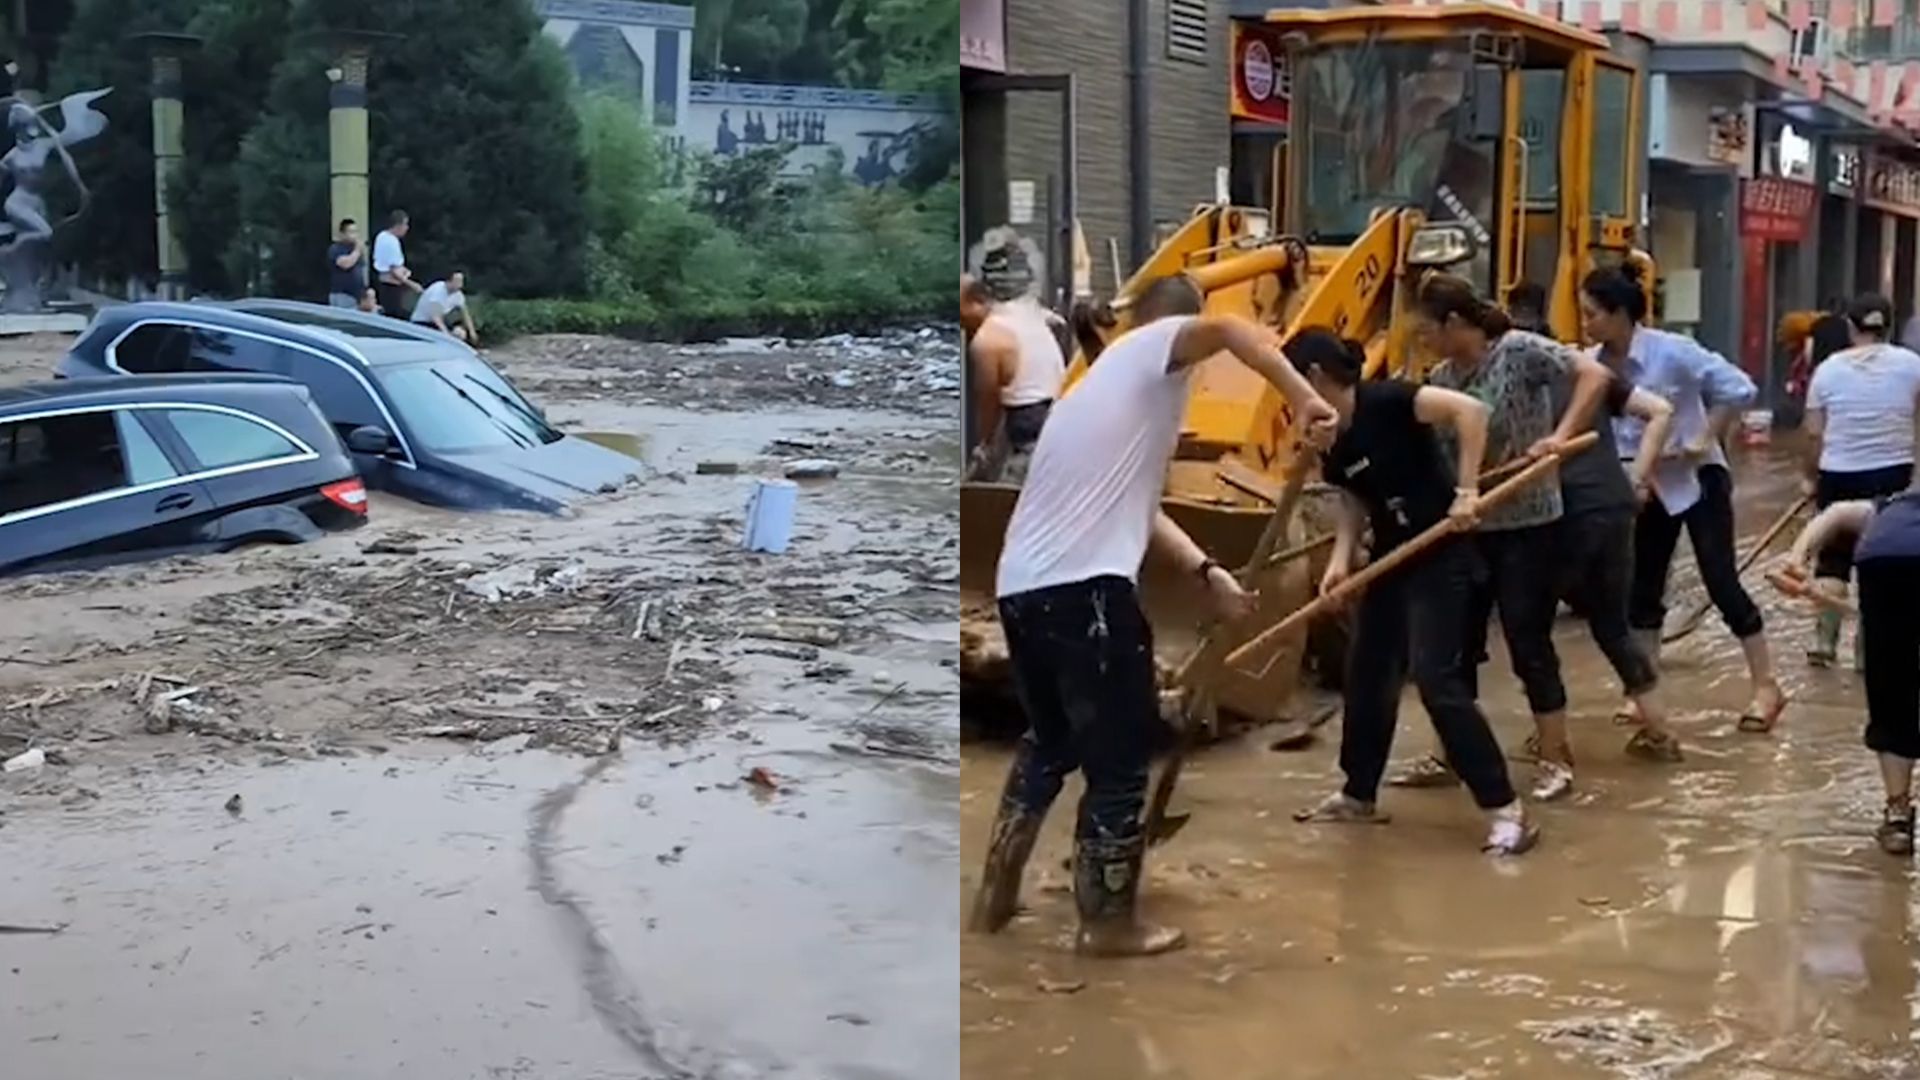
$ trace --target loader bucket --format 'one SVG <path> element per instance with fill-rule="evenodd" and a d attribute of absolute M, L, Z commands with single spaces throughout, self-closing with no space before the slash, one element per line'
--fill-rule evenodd
<path fill-rule="evenodd" d="M 991 734 L 1017 733 L 1022 727 L 994 603 L 995 572 L 1018 489 L 1004 484 L 966 483 L 961 493 L 962 678 L 973 725 Z M 1213 685 L 1214 699 L 1223 718 L 1231 724 L 1265 724 L 1290 717 L 1307 636 L 1303 633 L 1278 642 L 1239 668 L 1223 671 Z M 1194 647 L 1209 619 L 1204 591 L 1195 579 L 1149 556 L 1141 574 L 1140 597 L 1152 629 L 1162 688 Z M 1209 505 L 1168 497 L 1161 506 L 1208 553 L 1225 566 L 1238 568 L 1250 557 L 1270 514 L 1263 505 Z M 1239 639 L 1276 622 L 1306 602 L 1325 564 L 1325 549 L 1291 560 L 1255 577 L 1261 603 Z M 1313 508 L 1303 507 L 1281 548 L 1293 548 L 1322 530 Z"/>

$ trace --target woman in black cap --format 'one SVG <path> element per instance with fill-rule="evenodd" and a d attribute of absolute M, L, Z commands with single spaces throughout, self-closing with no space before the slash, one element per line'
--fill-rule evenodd
<path fill-rule="evenodd" d="M 1904 491 L 1911 481 L 1915 457 L 1915 413 L 1920 410 L 1920 355 L 1888 342 L 1894 323 L 1892 305 L 1884 296 L 1864 295 L 1850 303 L 1847 314 L 1852 346 L 1832 354 L 1815 368 L 1807 394 L 1803 425 L 1806 432 L 1805 486 L 1821 510 L 1841 501 L 1867 500 Z M 1819 548 L 1814 567 L 1814 588 L 1831 597 L 1845 596 L 1851 574 L 1854 543 L 1849 535 L 1839 534 Z M 1809 663 L 1823 668 L 1836 661 L 1841 625 L 1838 609 L 1826 604 L 1817 618 L 1814 643 L 1808 650 Z"/>

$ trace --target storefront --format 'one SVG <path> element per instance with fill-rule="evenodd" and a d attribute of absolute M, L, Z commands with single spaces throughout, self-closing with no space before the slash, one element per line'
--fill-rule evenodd
<path fill-rule="evenodd" d="M 1897 157 L 1886 151 L 1875 151 L 1866 158 L 1863 205 L 1875 212 L 1879 225 L 1882 287 L 1894 305 L 1901 325 L 1914 314 L 1920 301 L 1916 296 L 1916 287 L 1920 282 L 1920 268 L 1915 265 L 1920 257 L 1920 163 Z"/>
<path fill-rule="evenodd" d="M 1743 73 L 1700 73 L 1696 74 L 1655 74 L 1649 79 L 1646 115 L 1648 124 L 1647 243 L 1657 269 L 1655 317 L 1664 328 L 1694 336 L 1709 347 L 1731 356 L 1741 348 L 1744 260 L 1735 227 L 1743 180 L 1753 172 L 1754 81 Z"/>
<path fill-rule="evenodd" d="M 1279 222 L 1284 200 L 1286 132 L 1290 114 L 1291 74 L 1284 43 L 1276 32 L 1257 22 L 1235 20 L 1230 23 L 1230 104 L 1232 119 L 1230 174 L 1230 198 L 1235 205 L 1268 208 Z"/>
<path fill-rule="evenodd" d="M 1791 299 L 1792 271 L 1801 244 L 1807 242 L 1810 219 L 1820 193 L 1812 183 L 1780 176 L 1759 176 L 1742 181 L 1739 227 L 1744 268 L 1742 306 L 1745 310 L 1737 361 L 1761 387 L 1776 388 L 1784 377 L 1784 366 L 1775 355 L 1775 330 L 1779 317 L 1796 306 Z"/>

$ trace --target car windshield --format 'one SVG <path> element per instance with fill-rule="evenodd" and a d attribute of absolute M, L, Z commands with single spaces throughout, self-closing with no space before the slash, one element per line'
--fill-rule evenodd
<path fill-rule="evenodd" d="M 430 362 L 374 368 L 375 375 L 408 429 L 409 437 L 427 449 L 444 452 L 502 448 L 530 448 L 561 439 L 564 435 L 543 420 L 536 409 L 492 368 L 475 357 L 451 357 Z"/>
<path fill-rule="evenodd" d="M 1366 229 L 1375 210 L 1408 205 L 1425 211 L 1431 220 L 1463 220 L 1472 228 L 1474 215 L 1490 211 L 1494 176 L 1488 150 L 1466 138 L 1467 93 L 1473 69 L 1465 44 L 1457 41 L 1384 43 L 1370 41 L 1317 47 L 1304 55 L 1298 85 L 1307 105 L 1302 175 L 1305 179 L 1305 230 L 1310 240 L 1323 243 L 1351 242 Z"/>

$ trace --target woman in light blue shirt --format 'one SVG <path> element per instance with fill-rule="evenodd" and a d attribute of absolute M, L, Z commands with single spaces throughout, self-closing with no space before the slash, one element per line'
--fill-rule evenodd
<path fill-rule="evenodd" d="M 1601 268 L 1583 279 L 1580 300 L 1585 335 L 1598 343 L 1597 358 L 1634 385 L 1668 400 L 1673 406 L 1672 433 L 1635 527 L 1635 561 L 1629 620 L 1651 656 L 1657 656 L 1666 609 L 1664 596 L 1672 557 L 1683 527 L 1689 536 L 1706 590 L 1727 627 L 1741 644 L 1752 683 L 1751 699 L 1738 723 L 1742 731 L 1768 732 L 1778 720 L 1786 699 L 1775 677 L 1762 614 L 1740 581 L 1736 557 L 1731 474 L 1720 440 L 1740 408 L 1754 400 L 1758 388 L 1738 367 L 1689 338 L 1642 325 L 1647 303 L 1641 284 L 1626 270 Z M 1636 453 L 1645 421 L 1627 416 L 1614 421 L 1620 458 L 1630 460 Z"/>

